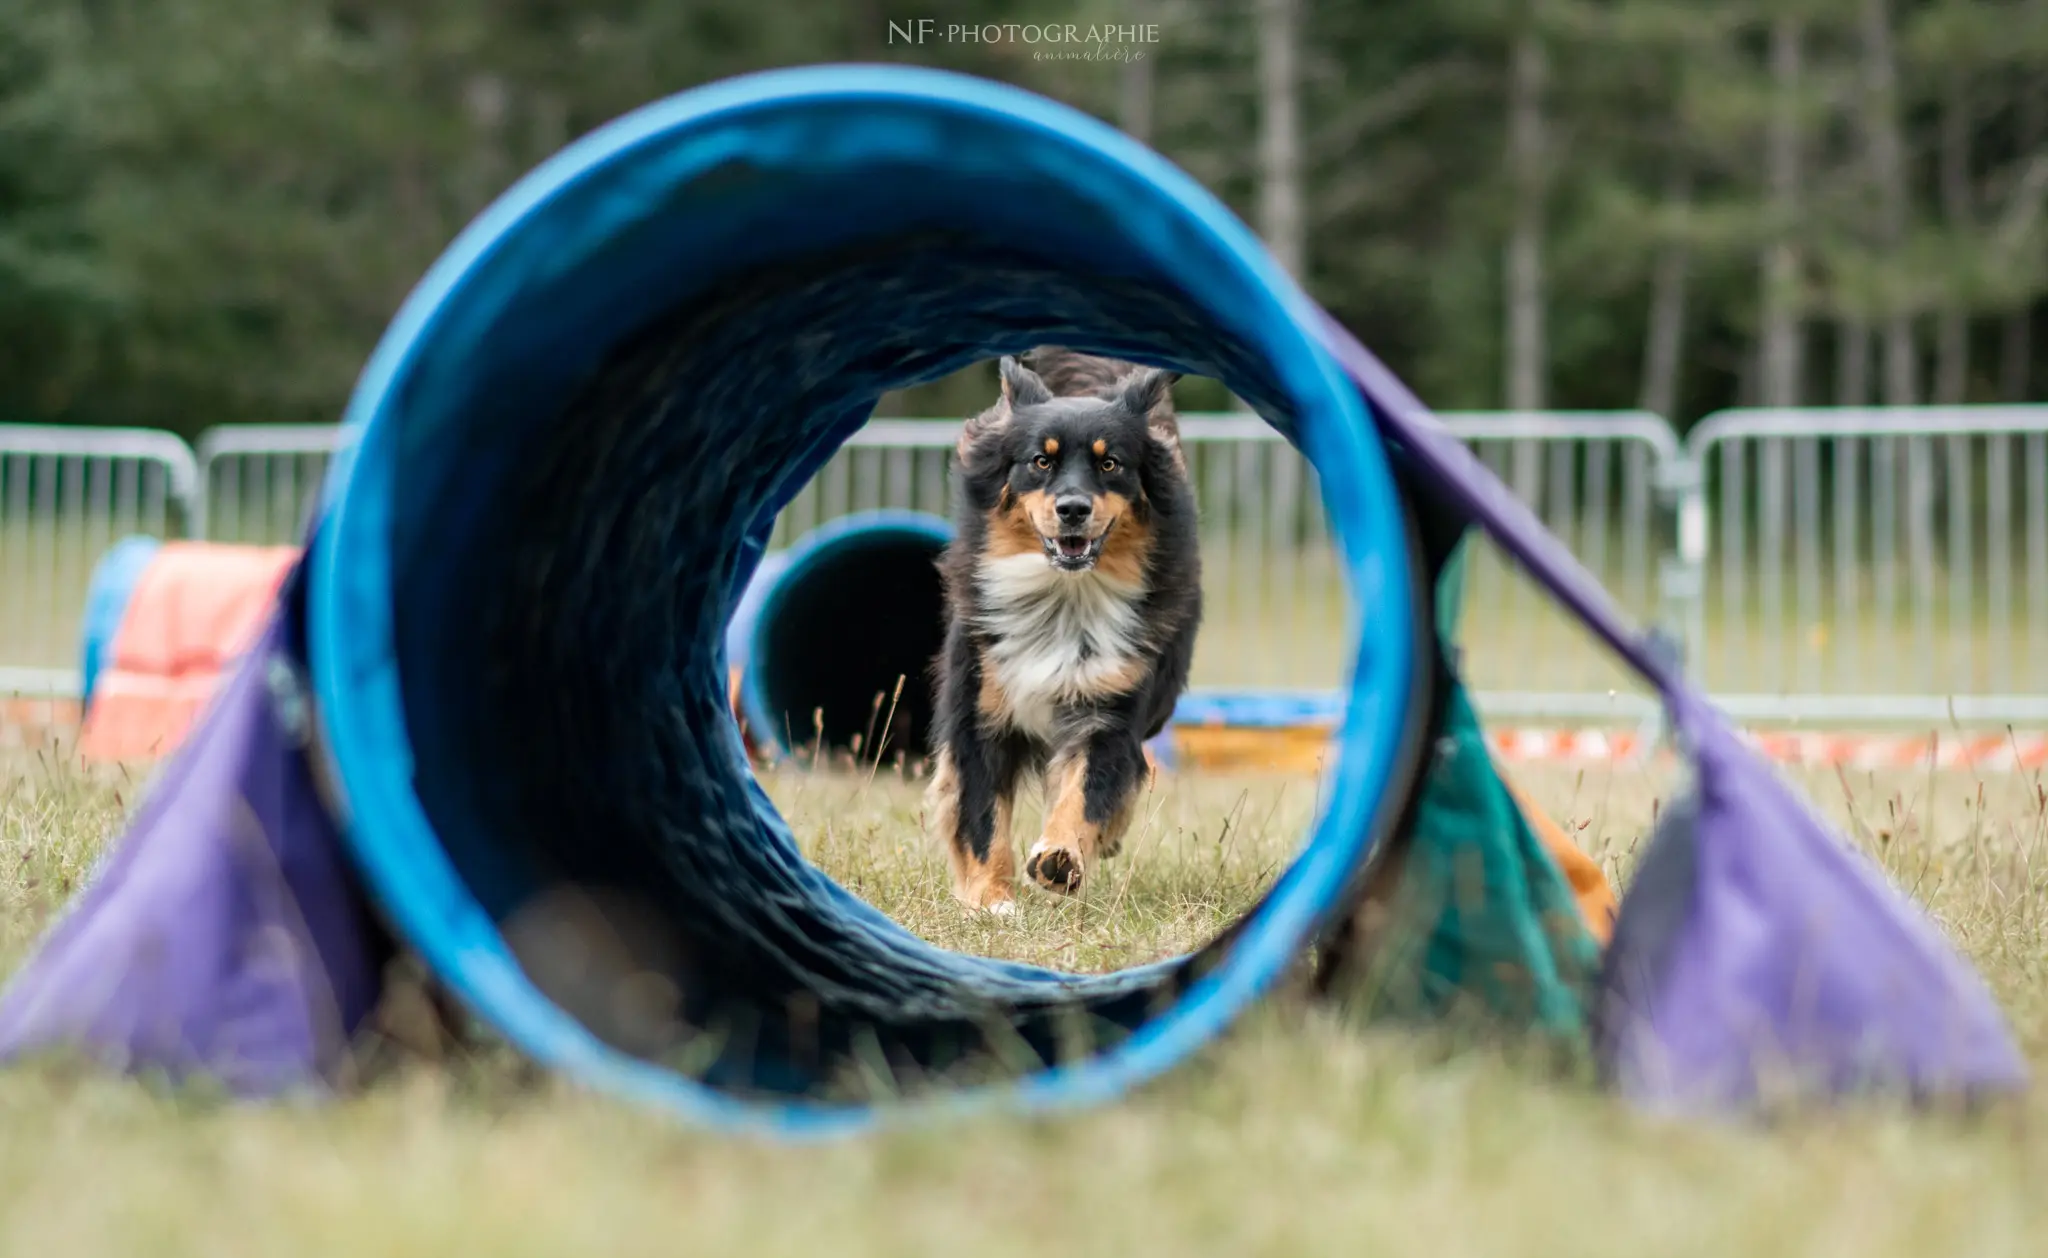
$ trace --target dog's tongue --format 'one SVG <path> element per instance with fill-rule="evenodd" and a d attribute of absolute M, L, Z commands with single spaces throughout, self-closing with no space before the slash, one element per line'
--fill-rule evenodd
<path fill-rule="evenodd" d="M 1057 540 L 1057 547 L 1062 556 L 1069 557 L 1081 557 L 1087 553 L 1089 546 L 1089 540 L 1085 538 L 1061 536 Z"/>

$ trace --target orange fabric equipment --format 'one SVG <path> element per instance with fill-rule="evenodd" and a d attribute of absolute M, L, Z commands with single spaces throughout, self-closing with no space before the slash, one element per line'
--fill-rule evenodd
<path fill-rule="evenodd" d="M 1599 865 L 1503 773 L 1500 778 L 1545 849 L 1558 866 L 1574 892 L 1579 910 L 1588 929 L 1603 947 L 1610 941 L 1619 902 Z"/>
<path fill-rule="evenodd" d="M 198 542 L 165 542 L 138 577 L 112 641 L 109 660 L 94 685 L 80 734 L 79 749 L 82 758 L 99 761 L 141 760 L 166 755 L 178 745 L 239 656 L 261 630 L 276 593 L 300 552 L 296 546 L 245 546 Z"/>

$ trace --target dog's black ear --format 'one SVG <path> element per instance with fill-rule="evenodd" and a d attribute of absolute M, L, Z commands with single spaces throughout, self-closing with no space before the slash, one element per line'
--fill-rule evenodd
<path fill-rule="evenodd" d="M 1156 368 L 1141 368 L 1126 378 L 1119 391 L 1119 402 L 1133 414 L 1143 417 L 1150 437 L 1170 454 L 1176 467 L 1184 469 L 1177 415 L 1172 402 L 1170 387 L 1183 373 Z"/>
<path fill-rule="evenodd" d="M 1003 356 L 999 363 L 1003 399 L 1013 407 L 1043 404 L 1052 400 L 1052 394 L 1041 377 L 1035 372 L 1025 367 L 1013 356 Z"/>
<path fill-rule="evenodd" d="M 1147 418 L 1148 423 L 1162 412 L 1170 416 L 1172 408 L 1170 391 L 1172 384 L 1181 378 L 1181 373 L 1158 368 L 1141 368 L 1127 375 L 1118 390 L 1118 400 L 1133 413 Z"/>
<path fill-rule="evenodd" d="M 956 454 L 962 466 L 967 467 L 975 451 L 1000 434 L 1012 420 L 1013 413 L 1007 400 L 999 400 L 996 404 L 964 424 L 956 443 Z"/>

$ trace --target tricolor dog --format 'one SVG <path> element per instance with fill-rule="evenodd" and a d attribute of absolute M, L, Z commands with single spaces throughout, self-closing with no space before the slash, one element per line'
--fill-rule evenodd
<path fill-rule="evenodd" d="M 965 426 L 956 450 L 955 538 L 942 559 L 948 633 L 936 667 L 935 772 L 926 797 L 925 819 L 949 852 L 954 895 L 972 909 L 1008 912 L 1014 908 L 1015 859 L 1011 829 L 1016 792 L 1030 778 L 1043 782 L 1045 826 L 1026 857 L 1025 874 L 1048 891 L 1073 894 L 1120 845 L 1148 770 L 1142 743 L 1163 729 L 1187 681 L 1201 609 L 1196 512 L 1169 390 L 1178 374 L 1048 347 L 1033 352 L 1031 368 L 1004 357 L 999 402 Z"/>

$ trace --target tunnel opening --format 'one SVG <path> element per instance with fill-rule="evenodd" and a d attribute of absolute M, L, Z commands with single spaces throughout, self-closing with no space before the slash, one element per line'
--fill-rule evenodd
<path fill-rule="evenodd" d="M 1408 703 L 1419 659 L 1407 524 L 1359 403 L 1307 325 L 1308 307 L 1245 231 L 1192 184 L 1092 122 L 1024 94 L 943 76 L 840 70 L 679 99 L 583 141 L 482 218 L 424 282 L 367 371 L 350 414 L 359 434 L 314 553 L 313 665 L 334 762 L 357 822 L 351 844 L 395 923 L 472 1004 L 531 1054 L 657 1094 L 697 1114 L 796 1123 L 865 1120 L 830 1099 L 849 1071 L 902 1090 L 959 1070 L 1073 1097 L 1180 1057 L 1291 961 L 1392 819 L 1425 715 Z M 1338 765 L 1309 851 L 1226 938 L 1188 956 L 1116 973 L 1084 975 L 945 951 L 917 938 L 809 866 L 750 770 L 730 709 L 723 634 L 781 510 L 887 392 L 1040 344 L 1060 344 L 1221 380 L 1317 460 L 1333 522 L 1383 614 L 1365 628 Z M 804 596 L 836 618 L 863 582 L 833 582 Z M 865 680 L 835 703 L 864 725 L 877 686 Z M 904 640 L 887 682 L 936 650 Z M 890 600 L 927 599 L 931 587 L 907 582 Z"/>
<path fill-rule="evenodd" d="M 937 564 L 945 545 L 945 521 L 901 513 L 862 513 L 844 518 L 800 543 L 778 574 L 753 623 L 745 686 L 753 721 L 786 752 L 912 769 L 929 754 L 934 697 L 934 664 L 945 638 L 944 592 Z"/>

